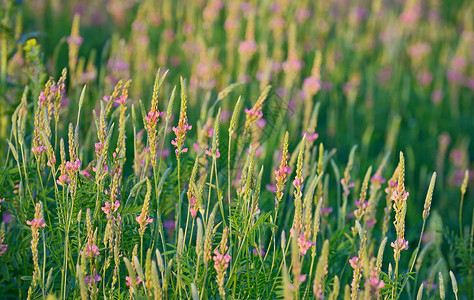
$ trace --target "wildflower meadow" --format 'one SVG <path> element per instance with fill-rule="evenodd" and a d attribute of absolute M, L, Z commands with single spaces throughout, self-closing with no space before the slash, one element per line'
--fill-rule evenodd
<path fill-rule="evenodd" d="M 0 299 L 410 299 L 474 299 L 474 1 L 465 0 L 238 0 L 0 0 Z"/>

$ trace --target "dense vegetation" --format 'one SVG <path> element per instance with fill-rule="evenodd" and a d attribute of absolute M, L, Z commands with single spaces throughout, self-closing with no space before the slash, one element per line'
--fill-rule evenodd
<path fill-rule="evenodd" d="M 429 0 L 239 1 L 206 0 L 0 1 L 0 298 L 13 299 L 124 299 L 272 299 L 474 299 L 474 207 L 472 199 L 474 116 L 474 2 Z"/>

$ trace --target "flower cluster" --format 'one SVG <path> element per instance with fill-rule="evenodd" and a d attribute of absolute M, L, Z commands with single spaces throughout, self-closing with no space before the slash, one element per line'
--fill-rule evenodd
<path fill-rule="evenodd" d="M 303 91 L 304 89 L 306 95 L 308 96 L 312 96 L 318 93 L 321 88 L 321 80 L 315 77 L 316 76 L 311 76 L 306 78 L 305 77 L 303 84 Z"/>
<path fill-rule="evenodd" d="M 86 249 L 83 253 L 86 258 L 92 258 L 92 257 L 100 255 L 100 252 L 98 251 L 98 247 L 99 246 L 88 243 L 86 247 Z"/>
<path fill-rule="evenodd" d="M 245 135 L 248 135 L 251 129 L 256 122 L 263 117 L 263 112 L 261 111 L 263 107 L 264 102 L 267 97 L 270 90 L 271 86 L 267 86 L 264 90 L 255 104 L 251 109 L 246 108 L 245 111 L 246 115 L 245 126 Z"/>
<path fill-rule="evenodd" d="M 160 117 L 163 113 L 153 106 L 152 108 L 145 117 L 144 120 L 145 128 L 147 132 L 148 136 L 149 144 L 150 156 L 152 165 L 156 166 L 158 141 L 157 132 L 157 127 Z"/>
<path fill-rule="evenodd" d="M 192 129 L 192 126 L 188 124 L 187 113 L 186 114 L 187 104 L 187 96 L 184 81 L 181 77 L 181 105 L 180 116 L 178 126 L 172 128 L 176 136 L 176 138 L 170 143 L 176 147 L 175 153 L 178 159 L 179 159 L 181 153 L 185 153 L 189 149 L 184 147 L 184 140 L 186 139 L 186 135 L 187 131 Z"/>
<path fill-rule="evenodd" d="M 110 201 L 106 201 L 103 207 L 101 207 L 102 211 L 106 214 L 108 220 L 110 217 L 110 216 L 116 212 L 120 206 L 120 202 L 117 200 L 114 202 Z"/>
<path fill-rule="evenodd" d="M 68 161 L 65 164 L 61 165 L 60 169 L 61 175 L 58 177 L 57 182 L 59 185 L 63 186 L 66 184 L 71 182 L 71 180 L 72 176 L 80 170 L 81 166 L 81 161 L 77 158 L 74 162 Z"/>
<path fill-rule="evenodd" d="M 300 234 L 300 236 L 298 238 L 298 245 L 300 250 L 300 254 L 303 256 L 306 255 L 307 252 L 311 246 L 315 245 L 315 242 L 310 241 L 307 236 L 306 234 Z"/>
<path fill-rule="evenodd" d="M 275 172 L 275 178 L 276 182 L 275 189 L 275 210 L 278 211 L 279 204 L 283 197 L 286 181 L 287 183 L 287 175 L 292 172 L 288 165 L 288 160 L 289 156 L 288 151 L 288 132 L 286 132 L 284 140 L 283 150 L 282 154 L 279 168 Z"/>
<path fill-rule="evenodd" d="M 303 206 L 302 202 L 303 178 L 303 159 L 306 143 L 306 135 L 304 135 L 301 144 L 297 161 L 296 176 L 294 180 L 293 179 L 293 184 L 295 188 L 294 193 L 295 214 L 292 228 L 290 230 L 292 235 L 295 239 L 300 236 L 301 231 L 303 226 Z M 300 249 L 300 252 L 306 251 L 301 249 Z M 306 245 L 306 243 L 302 243 L 302 245 Z M 310 238 L 307 235 L 306 238 Z"/>
<path fill-rule="evenodd" d="M 50 123 L 53 117 L 57 124 L 59 117 L 59 111 L 62 98 L 65 92 L 66 69 L 64 69 L 60 78 L 57 83 L 51 77 L 45 85 L 44 90 L 40 92 L 38 99 L 34 117 L 34 127 L 32 143 L 32 151 L 37 161 L 40 159 L 40 156 L 43 151 L 48 150 L 48 146 L 45 142 L 44 136 L 51 139 L 51 127 Z M 48 165 L 51 166 L 55 164 L 54 153 L 48 153 L 49 162 Z"/>
<path fill-rule="evenodd" d="M 93 285 L 97 283 L 101 280 L 101 276 L 96 273 L 93 274 L 95 275 L 89 276 L 91 275 L 87 275 L 85 278 L 85 282 L 90 285 Z"/>
<path fill-rule="evenodd" d="M 380 279 L 379 276 L 379 271 L 378 273 L 377 268 L 375 265 L 375 258 L 372 258 L 369 265 L 370 271 L 369 275 L 365 282 L 366 291 L 372 299 L 379 299 L 379 295 L 381 290 L 385 287 L 385 282 Z"/>
<path fill-rule="evenodd" d="M 132 286 L 132 278 L 128 276 L 125 277 L 126 281 L 126 285 L 130 287 Z M 139 285 L 140 285 L 142 281 L 140 277 L 138 275 L 136 278 L 136 284 Z"/>
<path fill-rule="evenodd" d="M 211 148 L 206 150 L 205 151 L 206 155 L 208 155 L 214 158 L 218 158 L 220 157 L 219 144 L 219 129 L 220 115 L 221 111 L 219 110 L 214 122 L 213 136 Z"/>
<path fill-rule="evenodd" d="M 369 202 L 365 199 L 367 198 L 367 194 L 368 186 L 372 169 L 370 166 L 365 176 L 360 193 L 360 195 L 359 199 L 355 203 L 357 208 L 354 212 L 356 219 L 360 222 L 363 216 L 368 213 L 369 209 Z"/>
<path fill-rule="evenodd" d="M 229 231 L 228 227 L 225 227 L 222 236 L 221 242 L 219 247 L 214 250 L 214 254 L 213 258 L 214 262 L 214 267 L 217 273 L 216 281 L 219 287 L 219 292 L 222 298 L 225 298 L 224 279 L 225 275 L 230 261 L 231 261 L 231 256 L 227 252 L 228 247 L 227 242 Z"/>
<path fill-rule="evenodd" d="M 350 181 L 347 181 L 347 183 L 345 178 L 342 178 L 341 180 L 341 184 L 343 188 L 344 193 L 343 191 L 344 196 L 348 196 L 350 193 L 350 188 L 353 188 L 355 185 L 355 183 Z"/>
<path fill-rule="evenodd" d="M 146 183 L 147 181 L 147 190 L 146 194 L 142 208 L 140 215 L 136 217 L 136 220 L 140 226 L 139 231 L 140 236 L 144 236 L 143 235 L 148 225 L 149 224 L 153 222 L 153 219 L 148 216 L 151 196 L 151 186 L 150 182 L 147 177 Z"/>
<path fill-rule="evenodd" d="M 255 41 L 253 40 L 244 40 L 246 41 L 242 41 L 239 46 L 238 49 L 239 54 L 246 60 L 250 59 L 255 53 L 257 50 L 257 45 Z"/>
<path fill-rule="evenodd" d="M 391 199 L 393 203 L 393 208 L 395 212 L 395 219 L 394 223 L 397 234 L 397 240 L 390 245 L 394 248 L 394 257 L 395 261 L 399 261 L 400 255 L 401 250 L 408 250 L 408 242 L 404 239 L 405 225 L 405 220 L 407 205 L 408 192 L 405 191 L 404 179 L 405 171 L 405 166 L 404 157 L 402 152 L 400 152 L 400 160 L 398 170 L 398 180 L 396 189 L 394 189 L 392 194 Z"/>
<path fill-rule="evenodd" d="M 38 202 L 35 206 L 35 210 L 34 219 L 30 221 L 26 221 L 27 225 L 31 226 L 32 238 L 31 245 L 31 249 L 33 257 L 33 266 L 34 264 L 33 278 L 30 287 L 28 291 L 29 299 L 40 278 L 41 270 L 40 272 L 38 253 L 39 232 L 40 228 L 44 228 L 46 225 L 43 218 L 42 203 Z"/>
<path fill-rule="evenodd" d="M 89 290 L 91 292 L 91 296 L 95 296 L 98 291 L 97 283 L 102 279 L 97 272 L 97 258 L 100 254 L 98 247 L 96 243 L 96 235 L 94 232 L 90 209 L 87 209 L 86 214 L 86 243 L 84 246 L 84 250 L 80 252 L 81 256 L 81 266 L 83 273 L 86 277 L 85 276 L 85 281 Z M 89 262 L 89 275 L 86 275 L 86 264 L 86 258 Z"/>

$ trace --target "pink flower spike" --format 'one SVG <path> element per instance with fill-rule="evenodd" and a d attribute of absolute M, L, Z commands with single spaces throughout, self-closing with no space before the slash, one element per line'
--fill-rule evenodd
<path fill-rule="evenodd" d="M 352 257 L 350 260 L 349 258 L 349 262 L 352 268 L 354 269 L 358 268 L 359 263 L 360 261 L 358 257 L 356 256 Z"/>

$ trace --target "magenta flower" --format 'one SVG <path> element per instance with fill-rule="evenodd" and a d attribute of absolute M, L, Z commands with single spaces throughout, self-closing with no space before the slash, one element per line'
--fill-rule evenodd
<path fill-rule="evenodd" d="M 146 122 L 149 124 L 155 124 L 159 121 L 159 117 L 162 116 L 163 113 L 159 111 L 150 111 L 145 117 Z"/>
<path fill-rule="evenodd" d="M 98 246 L 96 245 L 88 244 L 86 250 L 84 254 L 86 258 L 92 258 L 92 257 L 100 255 L 100 252 L 98 250 Z"/>
<path fill-rule="evenodd" d="M 253 250 L 252 251 L 254 256 L 259 256 L 264 257 L 266 253 L 263 249 L 263 246 L 259 246 L 258 248 L 253 248 Z"/>
<path fill-rule="evenodd" d="M 132 281 L 130 277 L 128 276 L 124 277 L 126 278 L 126 284 L 127 286 L 131 286 L 132 285 Z M 141 284 L 142 281 L 141 280 L 137 275 L 136 281 L 137 285 Z"/>
<path fill-rule="evenodd" d="M 114 102 L 117 104 L 122 105 L 126 105 L 127 97 L 127 96 L 123 94 L 119 97 L 114 99 Z"/>
<path fill-rule="evenodd" d="M 8 245 L 6 244 L 0 244 L 0 257 L 4 255 L 6 252 L 8 248 Z"/>
<path fill-rule="evenodd" d="M 319 134 L 318 133 L 314 133 L 310 134 L 305 131 L 303 133 L 304 136 L 306 133 L 306 139 L 310 142 L 314 142 L 319 136 Z"/>
<path fill-rule="evenodd" d="M 266 183 L 266 188 L 269 192 L 274 193 L 276 193 L 277 189 L 277 187 L 273 185 L 267 184 Z"/>
<path fill-rule="evenodd" d="M 96 273 L 94 273 L 94 276 L 87 275 L 85 279 L 85 281 L 87 284 L 91 284 L 92 285 L 100 281 L 101 280 L 101 276 Z"/>
<path fill-rule="evenodd" d="M 254 117 L 258 118 L 258 119 L 263 117 L 263 113 L 259 110 L 250 109 L 246 108 L 245 111 L 246 114 L 250 117 Z"/>
<path fill-rule="evenodd" d="M 96 143 L 95 144 L 95 150 L 97 157 L 100 157 L 104 146 L 102 142 L 98 142 Z"/>
<path fill-rule="evenodd" d="M 321 214 L 326 215 L 326 216 L 333 212 L 333 208 L 331 207 L 322 207 L 321 210 Z"/>
<path fill-rule="evenodd" d="M 188 125 L 188 121 L 186 116 L 182 117 L 181 116 L 177 127 L 173 127 L 172 129 L 174 132 L 176 136 L 175 140 L 174 140 L 170 143 L 177 148 L 175 151 L 176 156 L 179 158 L 180 154 L 188 151 L 188 148 L 183 148 L 184 144 L 184 140 L 186 139 L 186 135 L 187 131 L 192 129 L 192 125 Z"/>
<path fill-rule="evenodd" d="M 165 220 L 167 221 L 163 221 L 163 227 L 167 229 L 169 231 L 175 230 L 175 222 L 172 220 Z"/>
<path fill-rule="evenodd" d="M 3 212 L 3 222 L 6 224 L 10 223 L 12 220 L 12 216 L 11 214 L 7 212 Z"/>
<path fill-rule="evenodd" d="M 266 120 L 262 118 L 263 119 L 259 119 L 256 123 L 257 127 L 261 129 L 263 129 L 264 128 L 266 124 Z"/>

